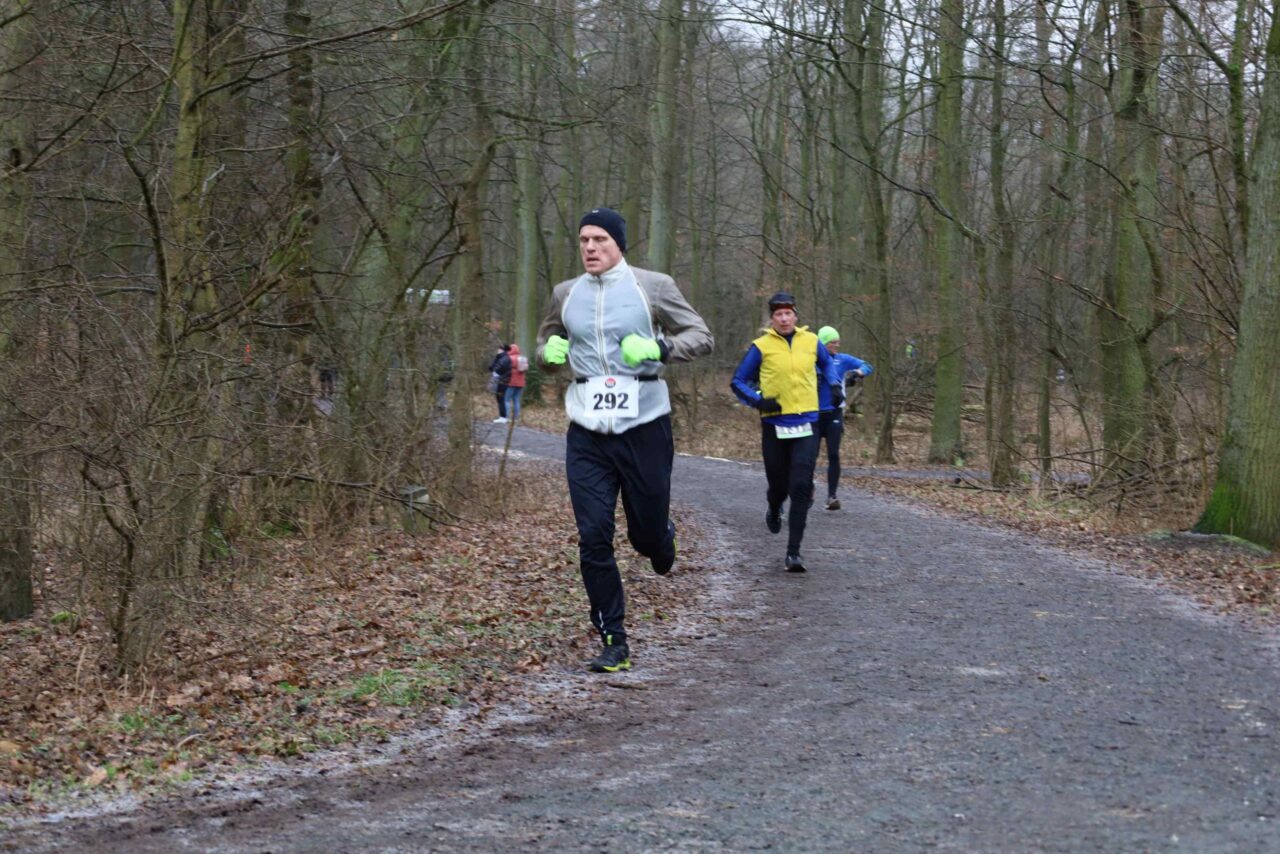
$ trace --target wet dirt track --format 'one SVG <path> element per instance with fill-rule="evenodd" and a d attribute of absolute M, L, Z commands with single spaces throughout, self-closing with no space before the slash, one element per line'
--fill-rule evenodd
<path fill-rule="evenodd" d="M 0 850 L 351 852 L 360 851 L 920 851 L 1280 851 L 1280 746 L 1276 739 L 1280 666 L 1274 636 L 1204 612 L 1169 592 L 1096 563 L 1044 547 L 1021 535 L 989 530 L 845 489 L 841 512 L 812 511 L 805 551 L 811 570 L 801 577 L 781 572 L 785 535 L 769 535 L 763 524 L 763 473 L 758 466 L 681 457 L 677 461 L 674 499 L 698 513 L 722 560 L 705 607 L 725 612 L 714 634 L 635 638 L 633 673 L 603 678 L 584 673 L 549 674 L 582 695 L 569 712 L 552 717 L 515 717 L 470 745 L 409 755 L 385 765 L 259 788 L 255 795 L 17 829 Z M 515 447 L 539 457 L 563 450 L 563 439 L 519 430 Z"/>

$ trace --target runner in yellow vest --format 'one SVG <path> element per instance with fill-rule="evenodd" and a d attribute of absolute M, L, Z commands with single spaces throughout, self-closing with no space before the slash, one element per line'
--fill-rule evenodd
<path fill-rule="evenodd" d="M 761 412 L 762 449 L 767 481 L 766 525 L 771 532 L 780 533 L 783 503 L 790 497 L 791 505 L 788 520 L 788 541 L 784 565 L 789 573 L 806 571 L 800 548 L 813 495 L 813 478 L 819 442 L 816 430 L 819 411 L 819 383 L 832 385 L 833 363 L 825 347 L 821 346 L 818 337 L 805 327 L 798 327 L 794 296 L 780 291 L 769 298 L 769 327 L 749 347 L 735 373 L 731 386 L 739 400 Z"/>

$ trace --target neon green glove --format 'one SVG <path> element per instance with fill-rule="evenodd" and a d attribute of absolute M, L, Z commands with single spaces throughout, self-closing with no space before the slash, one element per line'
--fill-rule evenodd
<path fill-rule="evenodd" d="M 569 350 L 569 341 L 561 336 L 555 335 L 551 335 L 545 343 L 543 351 L 543 360 L 548 364 L 561 365 L 566 362 Z"/>
<path fill-rule="evenodd" d="M 620 343 L 623 360 L 627 365 L 634 367 L 647 360 L 660 361 L 662 355 L 660 346 L 656 340 L 648 338 L 632 333 L 624 337 Z"/>

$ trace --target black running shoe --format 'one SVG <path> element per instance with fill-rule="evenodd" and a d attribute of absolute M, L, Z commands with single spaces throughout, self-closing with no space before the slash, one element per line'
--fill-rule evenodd
<path fill-rule="evenodd" d="M 828 498 L 826 505 L 826 509 L 830 511 L 839 510 L 841 507 L 841 502 L 837 497 L 833 496 Z"/>
<path fill-rule="evenodd" d="M 629 648 L 624 638 L 615 644 L 613 635 L 605 635 L 605 646 L 602 652 L 589 662 L 589 669 L 594 672 L 601 673 L 614 673 L 631 669 L 631 663 L 629 657 Z"/>
<path fill-rule="evenodd" d="M 788 554 L 785 559 L 785 567 L 787 572 L 798 573 L 802 573 L 807 571 L 799 552 L 792 554 Z"/>
<path fill-rule="evenodd" d="M 766 526 L 770 532 L 776 534 L 780 532 L 781 528 L 781 512 L 780 508 L 777 509 L 771 508 L 767 511 L 765 518 Z"/>
<path fill-rule="evenodd" d="M 656 574 L 663 576 L 667 575 L 671 571 L 677 556 L 678 546 L 677 548 L 676 530 L 674 524 L 669 521 L 670 541 L 670 546 L 669 551 L 657 557 L 651 558 L 651 565 Z"/>

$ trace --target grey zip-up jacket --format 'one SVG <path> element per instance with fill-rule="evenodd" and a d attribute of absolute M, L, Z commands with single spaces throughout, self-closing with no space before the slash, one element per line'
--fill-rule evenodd
<path fill-rule="evenodd" d="M 661 377 L 664 362 L 688 361 L 711 352 L 715 341 L 701 316 L 690 306 L 670 276 L 629 266 L 624 259 L 600 276 L 586 273 L 556 285 L 538 334 L 537 357 L 550 371 L 561 366 L 545 364 L 544 344 L 554 334 L 569 339 L 568 365 L 575 380 L 599 376 L 636 376 Z M 565 402 L 566 412 L 571 421 L 594 432 L 619 433 L 654 420 L 672 411 L 667 386 L 662 379 L 639 382 L 638 416 L 634 418 L 595 414 L 588 409 L 585 383 L 573 382 L 567 388 Z M 663 362 L 647 361 L 633 368 L 622 360 L 620 341 L 631 333 L 658 340 Z"/>

